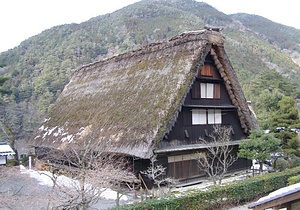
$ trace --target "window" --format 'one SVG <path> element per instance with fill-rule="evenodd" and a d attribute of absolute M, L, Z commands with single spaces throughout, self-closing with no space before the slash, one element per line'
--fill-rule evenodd
<path fill-rule="evenodd" d="M 177 162 L 181 161 L 190 160 L 197 159 L 198 157 L 198 153 L 192 153 L 190 154 L 179 155 L 173 156 L 168 156 L 168 160 L 169 164 L 171 162 Z"/>
<path fill-rule="evenodd" d="M 198 109 L 196 110 L 192 110 L 192 123 L 193 125 L 202 124 L 206 124 L 207 121 L 206 110 L 202 109 Z"/>
<path fill-rule="evenodd" d="M 213 124 L 221 124 L 222 122 L 222 114 L 220 109 L 193 109 L 192 112 L 192 125 L 196 125 Z"/>
<path fill-rule="evenodd" d="M 203 98 L 214 99 L 212 98 L 219 99 L 220 97 L 220 84 L 208 83 L 200 83 L 200 90 L 201 98 Z"/>
<path fill-rule="evenodd" d="M 221 79 L 221 78 L 220 74 L 215 65 L 211 63 L 209 64 L 207 63 L 202 66 L 201 71 L 199 71 L 198 77 L 201 78 L 201 77 L 212 78 Z"/>
<path fill-rule="evenodd" d="M 213 98 L 214 89 L 214 85 L 211 83 L 202 83 L 200 84 L 201 94 L 201 98 Z"/>
<path fill-rule="evenodd" d="M 220 84 L 216 83 L 203 83 L 195 82 L 192 89 L 192 98 L 196 98 L 194 99 L 201 98 L 216 99 L 220 99 Z"/>
<path fill-rule="evenodd" d="M 213 109 L 209 109 L 208 112 L 208 124 L 221 124 L 221 110 Z"/>
<path fill-rule="evenodd" d="M 204 64 L 202 67 L 200 74 L 200 76 L 205 76 L 212 77 L 214 72 L 214 68 L 213 66 L 208 64 Z"/>

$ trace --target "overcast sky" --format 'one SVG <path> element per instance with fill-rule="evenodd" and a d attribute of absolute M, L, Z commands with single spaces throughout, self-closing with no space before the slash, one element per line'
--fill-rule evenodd
<path fill-rule="evenodd" d="M 70 23 L 80 23 L 96 16 L 112 12 L 140 0 L 55 0 L 1 0 L 0 23 L 1 28 L 0 33 L 0 52 L 5 51 L 16 46 L 29 37 L 39 34 L 44 30 L 52 27 L 58 25 Z M 204 1 L 217 9 L 227 14 L 242 12 L 250 14 L 256 14 L 267 18 L 273 21 L 300 29 L 300 14 L 297 1 L 293 0 L 287 0 L 283 1 L 277 0 L 196 0 L 199 1 Z"/>

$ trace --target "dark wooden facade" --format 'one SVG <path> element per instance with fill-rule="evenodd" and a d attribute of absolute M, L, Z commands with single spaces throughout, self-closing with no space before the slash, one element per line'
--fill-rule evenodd
<path fill-rule="evenodd" d="M 170 133 L 157 145 L 157 151 L 159 151 L 159 163 L 167 167 L 167 175 L 179 180 L 184 181 L 205 176 L 205 173 L 198 168 L 196 157 L 197 152 L 205 151 L 205 148 L 200 148 L 198 142 L 199 138 L 206 139 L 208 140 L 208 136 L 213 130 L 213 125 L 218 124 L 225 126 L 230 126 L 233 128 L 232 137 L 232 141 L 235 141 L 247 138 L 247 136 L 241 126 L 236 108 L 232 103 L 230 99 L 223 80 L 220 75 L 210 55 L 208 55 L 202 68 L 195 80 L 190 90 L 187 94 L 183 105 L 176 122 Z M 250 161 L 244 159 L 240 159 L 231 166 L 230 170 L 236 170 L 250 167 L 251 163 Z M 237 154 L 238 146 L 235 144 L 233 152 Z"/>

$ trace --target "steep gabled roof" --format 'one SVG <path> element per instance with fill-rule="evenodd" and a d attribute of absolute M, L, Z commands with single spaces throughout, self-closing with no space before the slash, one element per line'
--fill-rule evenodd
<path fill-rule="evenodd" d="M 207 54 L 211 53 L 225 83 L 233 104 L 237 107 L 241 123 L 245 131 L 256 127 L 256 122 L 253 118 L 247 105 L 236 76 L 225 53 L 223 43 L 223 36 L 218 32 L 211 30 L 203 30 L 183 33 L 170 39 L 148 45 L 136 50 L 130 51 L 105 60 L 86 65 L 75 71 L 70 82 L 65 88 L 49 113 L 49 118 L 41 127 L 35 138 L 36 146 L 56 147 L 61 148 L 73 141 L 78 141 L 85 136 L 92 133 L 96 141 L 106 141 L 110 151 L 128 154 L 148 159 L 152 154 L 152 150 L 157 141 L 161 140 L 163 136 L 171 130 L 181 109 L 184 99 L 204 61 Z"/>

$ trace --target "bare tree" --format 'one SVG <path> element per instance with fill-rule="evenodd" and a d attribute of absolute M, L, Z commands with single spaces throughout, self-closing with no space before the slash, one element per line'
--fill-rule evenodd
<path fill-rule="evenodd" d="M 90 136 L 76 143 L 70 143 L 65 149 L 59 150 L 54 150 L 47 156 L 49 161 L 53 167 L 53 173 L 51 177 L 54 184 L 53 189 L 53 193 L 56 194 L 55 198 L 59 197 L 59 200 L 53 198 L 49 203 L 49 208 L 54 206 L 58 209 L 81 209 L 83 210 L 88 209 L 93 205 L 97 203 L 101 197 L 101 194 L 108 188 L 116 189 L 118 193 L 117 192 L 116 204 L 119 205 L 121 186 L 120 182 L 132 182 L 136 181 L 136 177 L 126 169 L 126 162 L 124 158 L 115 155 L 109 154 L 105 152 L 106 145 L 94 139 Z M 66 184 L 58 179 L 58 173 L 65 173 L 74 180 L 66 186 Z"/>
<path fill-rule="evenodd" d="M 157 161 L 157 155 L 153 155 L 150 160 L 150 166 L 145 171 L 141 171 L 141 175 L 142 174 L 146 175 L 149 179 L 153 181 L 153 183 L 157 186 L 159 194 L 165 194 L 169 192 L 170 192 L 170 187 L 177 182 L 173 179 L 168 177 L 166 177 L 166 167 L 163 167 L 162 165 L 154 163 Z M 167 185 L 168 187 L 168 191 L 166 192 L 165 193 L 162 189 L 162 184 Z"/>
<path fill-rule="evenodd" d="M 221 184 L 222 180 L 227 172 L 229 167 L 237 160 L 237 156 L 232 153 L 233 146 L 230 146 L 232 131 L 232 127 L 227 127 L 218 125 L 214 125 L 213 131 L 209 136 L 208 140 L 201 138 L 199 139 L 200 143 L 206 145 L 206 152 L 198 153 L 198 157 L 197 159 L 199 168 L 207 173 L 212 180 L 214 184 Z"/>

